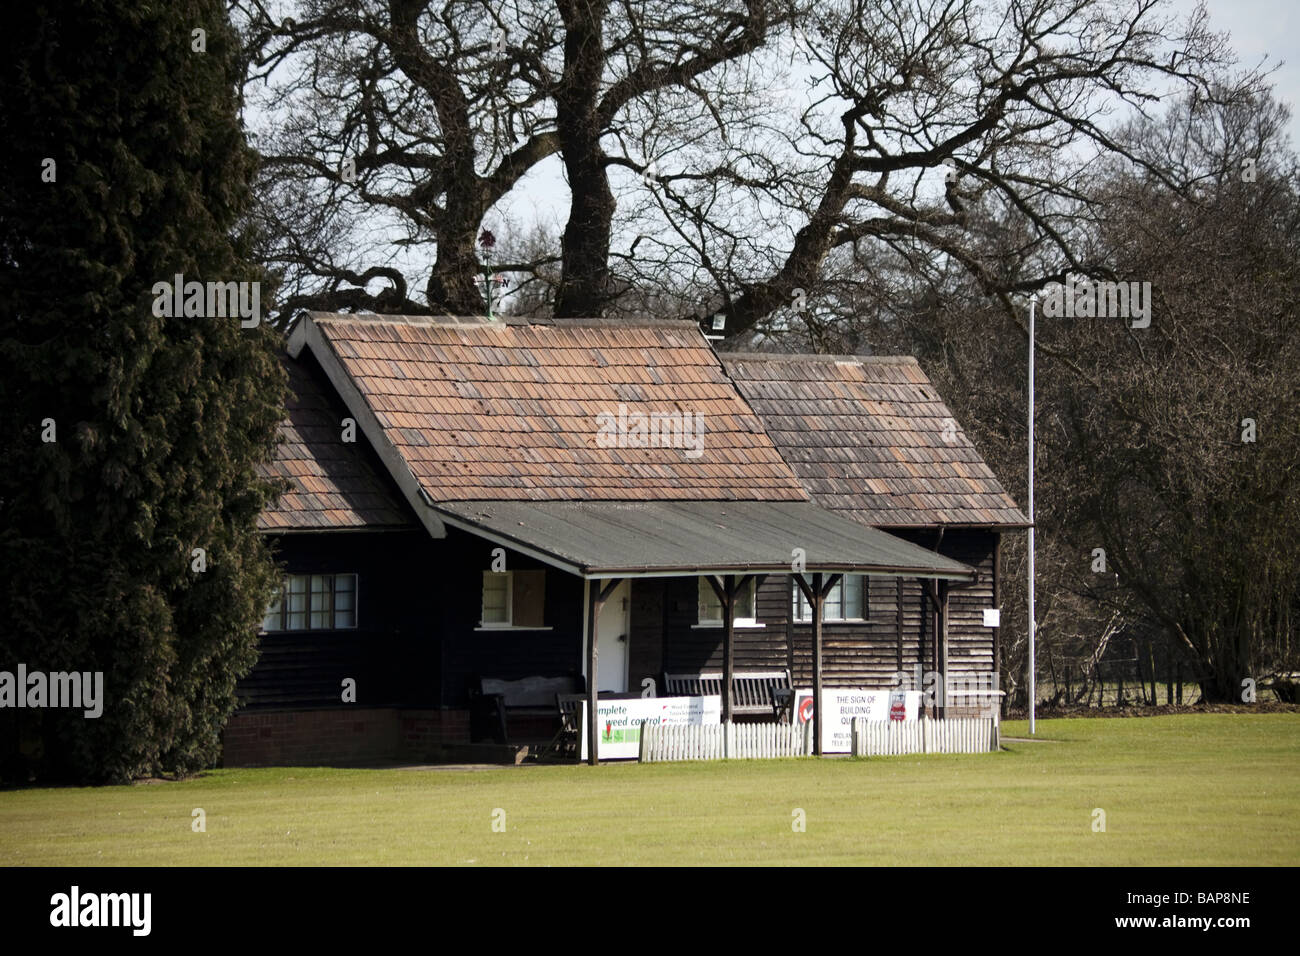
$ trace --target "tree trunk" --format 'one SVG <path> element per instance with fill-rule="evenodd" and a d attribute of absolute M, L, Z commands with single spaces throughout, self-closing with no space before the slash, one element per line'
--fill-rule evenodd
<path fill-rule="evenodd" d="M 609 295 L 608 255 L 615 201 L 608 182 L 600 140 L 601 130 L 597 114 L 601 75 L 604 66 L 603 25 L 608 0 L 562 0 L 557 4 L 566 28 L 564 72 L 556 94 L 557 130 L 572 198 L 570 215 L 562 240 L 563 265 L 553 313 L 560 318 L 600 316 Z"/>

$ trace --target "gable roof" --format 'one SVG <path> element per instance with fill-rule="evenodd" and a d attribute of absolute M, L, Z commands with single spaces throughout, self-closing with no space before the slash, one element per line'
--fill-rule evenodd
<path fill-rule="evenodd" d="M 283 356 L 282 360 L 288 374 L 290 393 L 286 401 L 287 417 L 280 427 L 281 442 L 277 447 L 274 460 L 260 469 L 264 477 L 287 480 L 293 488 L 259 516 L 259 529 L 267 531 L 343 529 L 410 526 L 406 509 L 388 482 L 366 458 L 363 439 L 349 444 L 341 440 L 341 420 L 349 414 L 305 363 Z"/>
<path fill-rule="evenodd" d="M 1029 522 L 1003 488 L 956 421 L 914 358 L 733 353 L 720 356 L 732 379 L 764 423 L 767 431 L 816 503 L 875 527 L 955 526 L 1026 527 Z"/>
<path fill-rule="evenodd" d="M 697 325 L 689 321 L 632 322 L 621 320 L 488 321 L 471 319 L 309 313 L 298 320 L 290 339 L 290 354 L 298 355 L 305 345 L 318 358 L 334 386 L 372 434 L 375 448 L 390 467 L 403 467 L 430 503 L 479 500 L 743 500 L 808 501 L 808 496 L 751 409 L 741 397 Z M 602 414 L 606 425 L 654 415 L 698 416 L 702 446 L 696 458 L 681 447 L 601 447 Z"/>

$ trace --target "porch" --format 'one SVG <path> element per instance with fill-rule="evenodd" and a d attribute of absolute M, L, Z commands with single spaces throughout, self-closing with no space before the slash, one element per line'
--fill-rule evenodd
<path fill-rule="evenodd" d="M 916 581 L 928 600 L 932 619 L 927 660 L 915 662 L 942 674 L 946 669 L 948 591 L 978 579 L 976 570 L 915 544 L 831 514 L 810 503 L 746 501 L 684 502 L 475 502 L 435 506 L 440 521 L 530 560 L 563 571 L 570 590 L 580 586 L 581 619 L 576 636 L 577 666 L 572 671 L 585 695 L 588 739 L 596 739 L 597 701 L 612 695 L 661 696 L 662 674 L 716 669 L 721 677 L 721 720 L 727 724 L 739 716 L 734 690 L 738 670 L 783 668 L 794 675 L 801 644 L 807 647 L 807 672 L 815 699 L 820 700 L 826 672 L 826 607 L 837 600 L 842 612 L 856 586 L 861 618 L 851 622 L 858 632 L 856 653 L 887 687 L 904 662 L 900 602 L 896 621 L 882 622 L 871 605 L 874 595 L 900 594 L 903 579 Z M 500 602 L 487 591 L 498 587 L 485 573 L 484 621 Z M 896 624 L 895 639 L 872 647 L 871 633 Z M 821 752 L 821 713 L 814 712 L 815 751 Z M 508 579 L 508 602 L 520 588 Z M 926 648 L 917 640 L 917 657 Z"/>

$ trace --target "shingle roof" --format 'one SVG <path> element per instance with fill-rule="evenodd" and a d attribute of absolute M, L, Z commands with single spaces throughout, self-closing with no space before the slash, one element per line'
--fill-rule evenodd
<path fill-rule="evenodd" d="M 740 391 L 763 420 L 768 433 L 819 506 L 842 512 L 875 527 L 956 525 L 1025 526 L 1027 521 L 955 420 L 914 358 L 736 353 L 720 356 Z"/>
<path fill-rule="evenodd" d="M 576 320 L 490 322 L 397 316 L 348 316 L 316 313 L 305 317 L 301 340 L 318 332 L 325 349 L 360 393 L 391 444 L 429 498 L 436 502 L 479 500 L 807 500 L 806 493 L 728 377 L 695 323 Z M 642 447 L 601 447 L 601 431 L 635 423 L 638 415 L 677 415 L 689 439 L 697 433 L 702 443 L 698 457 L 688 455 L 690 442 L 678 434 Z"/>
<path fill-rule="evenodd" d="M 259 527 L 265 531 L 406 526 L 409 522 L 404 507 L 387 482 L 364 457 L 362 436 L 355 442 L 343 443 L 340 421 L 349 414 L 303 362 L 283 357 L 289 379 L 288 417 L 281 425 L 281 439 L 273 462 L 261 469 L 266 477 L 288 479 L 294 488 L 259 516 Z"/>

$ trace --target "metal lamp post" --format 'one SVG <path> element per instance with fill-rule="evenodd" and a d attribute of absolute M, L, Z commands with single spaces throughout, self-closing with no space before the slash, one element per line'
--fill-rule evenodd
<path fill-rule="evenodd" d="M 1036 630 L 1035 607 L 1035 517 L 1034 496 L 1035 400 L 1035 315 L 1037 296 L 1031 294 L 1029 318 L 1028 389 L 1028 625 L 1029 650 L 1028 654 L 1029 714 L 1029 733 L 1035 735 L 1036 668 L 1035 659 Z"/>

